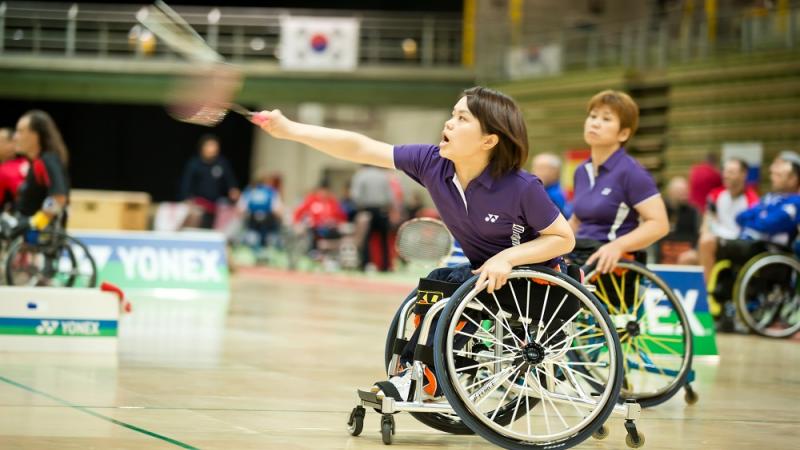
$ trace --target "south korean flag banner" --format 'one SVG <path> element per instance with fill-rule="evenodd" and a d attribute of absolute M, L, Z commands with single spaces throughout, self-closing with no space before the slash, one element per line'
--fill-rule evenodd
<path fill-rule="evenodd" d="M 330 71 L 351 71 L 356 69 L 358 62 L 359 30 L 359 20 L 354 18 L 330 18 L 291 16 L 281 17 L 280 56 L 281 68 L 285 70 Z"/>

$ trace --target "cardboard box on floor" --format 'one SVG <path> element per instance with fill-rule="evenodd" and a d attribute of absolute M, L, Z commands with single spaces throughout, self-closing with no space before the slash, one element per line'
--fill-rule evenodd
<path fill-rule="evenodd" d="M 68 229 L 75 229 L 140 230 L 148 230 L 151 198 L 149 194 L 142 192 L 87 190 L 75 189 L 70 191 L 70 199 Z"/>

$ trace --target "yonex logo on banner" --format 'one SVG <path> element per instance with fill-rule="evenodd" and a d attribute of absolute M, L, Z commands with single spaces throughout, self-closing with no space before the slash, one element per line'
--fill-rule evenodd
<path fill-rule="evenodd" d="M 11 335 L 53 337 L 113 337 L 117 335 L 118 324 L 117 320 L 87 319 L 67 319 L 12 317 L 0 317 L 0 335 Z"/>
<path fill-rule="evenodd" d="M 197 249 L 166 249 L 143 246 L 141 247 L 119 247 L 117 251 L 124 268 L 125 273 L 128 278 L 140 278 L 147 281 L 164 280 L 218 282 L 222 280 L 218 269 L 219 261 L 222 255 L 220 252 Z"/>
<path fill-rule="evenodd" d="M 36 327 L 36 334 L 43 334 L 50 335 L 54 334 L 57 329 L 59 325 L 59 321 L 55 320 L 42 320 L 40 325 Z"/>
<path fill-rule="evenodd" d="M 61 326 L 61 335 L 78 335 L 91 336 L 100 334 L 100 323 L 96 321 L 76 321 L 42 320 L 40 325 L 36 327 L 36 333 L 42 335 L 52 335 L 56 333 Z"/>

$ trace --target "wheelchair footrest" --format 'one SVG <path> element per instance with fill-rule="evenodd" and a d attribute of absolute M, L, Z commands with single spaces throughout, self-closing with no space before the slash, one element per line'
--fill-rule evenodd
<path fill-rule="evenodd" d="M 369 391 L 359 390 L 357 390 L 359 398 L 362 402 L 364 406 L 375 408 L 381 411 L 383 404 L 382 399 L 379 399 L 376 393 Z"/>

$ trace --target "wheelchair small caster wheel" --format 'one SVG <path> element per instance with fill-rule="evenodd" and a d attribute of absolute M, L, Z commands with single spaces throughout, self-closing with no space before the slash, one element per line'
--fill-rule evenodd
<path fill-rule="evenodd" d="M 699 397 L 697 393 L 693 390 L 691 386 L 687 384 L 685 387 L 685 394 L 684 398 L 687 404 L 690 405 L 694 405 L 699 399 Z"/>
<path fill-rule="evenodd" d="M 593 438 L 597 440 L 602 440 L 606 439 L 609 435 L 609 429 L 605 425 L 601 425 L 592 435 Z"/>
<path fill-rule="evenodd" d="M 350 435 L 354 436 L 358 436 L 362 433 L 363 428 L 365 413 L 365 409 L 361 406 L 357 406 L 352 410 L 347 424 L 348 426 L 347 428 Z"/>
<path fill-rule="evenodd" d="M 642 432 L 638 432 L 636 437 L 630 434 L 627 434 L 625 439 L 626 445 L 630 448 L 641 448 L 645 443 L 645 436 Z"/>
<path fill-rule="evenodd" d="M 395 422 L 393 416 L 388 414 L 383 416 L 381 423 L 381 430 L 382 440 L 384 444 L 389 445 L 392 443 L 392 438 L 395 433 Z"/>

